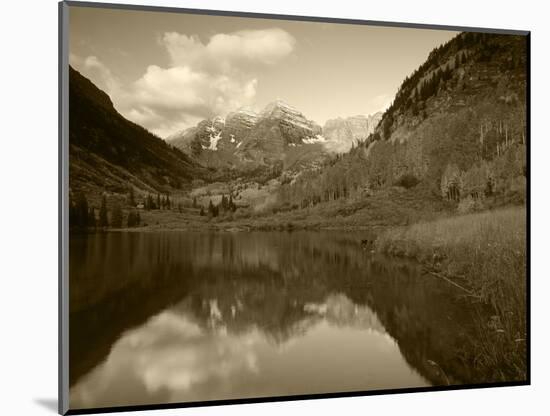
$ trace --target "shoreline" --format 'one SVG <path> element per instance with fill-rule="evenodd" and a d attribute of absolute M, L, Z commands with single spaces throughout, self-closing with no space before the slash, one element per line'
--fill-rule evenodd
<path fill-rule="evenodd" d="M 421 264 L 425 273 L 446 281 L 461 291 L 471 307 L 482 307 L 491 312 L 488 320 L 479 316 L 477 324 L 479 334 L 477 347 L 481 356 L 478 365 L 487 369 L 498 368 L 510 378 L 525 379 L 526 347 L 527 332 L 526 313 L 527 257 L 526 246 L 526 207 L 509 207 L 503 209 L 459 216 L 387 230 L 380 234 L 375 241 L 375 248 L 377 252 L 400 258 L 408 258 Z"/>
<path fill-rule="evenodd" d="M 481 361 L 468 364 L 479 366 L 496 380 L 502 375 L 491 373 L 494 368 L 503 368 L 503 377 L 510 379 L 523 379 L 525 374 L 521 369 L 525 368 L 525 346 L 526 332 L 524 299 L 519 294 L 526 292 L 522 286 L 526 283 L 525 248 L 520 244 L 525 243 L 525 207 L 514 206 L 462 215 L 442 216 L 434 220 L 422 221 L 408 225 L 335 225 L 294 221 L 289 229 L 285 223 L 275 221 L 267 228 L 270 217 L 263 217 L 261 222 L 232 221 L 228 222 L 191 222 L 184 224 L 162 223 L 137 227 L 96 230 L 89 233 L 200 233 L 227 234 L 273 232 L 277 233 L 308 232 L 338 232 L 349 234 L 357 248 L 363 250 L 366 256 L 375 255 L 414 262 L 422 269 L 420 276 L 443 281 L 456 290 L 456 299 L 466 299 L 465 308 L 475 310 L 480 307 L 483 311 L 474 323 L 479 333 L 475 340 Z"/>
<path fill-rule="evenodd" d="M 309 231 L 313 232 L 318 231 L 344 231 L 348 232 L 361 231 L 382 231 L 393 226 L 384 226 L 376 225 L 374 226 L 346 227 L 332 226 L 310 227 L 296 227 L 289 229 L 282 227 L 267 228 L 263 227 L 233 226 L 223 227 L 156 227 L 152 226 L 110 229 L 103 231 L 95 231 L 98 232 L 115 232 L 120 233 L 127 232 L 131 233 L 136 232 L 212 232 L 228 233 L 269 232 L 292 232 Z"/>

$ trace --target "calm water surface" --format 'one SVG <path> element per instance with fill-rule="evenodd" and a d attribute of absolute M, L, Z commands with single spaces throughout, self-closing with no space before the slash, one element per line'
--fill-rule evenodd
<path fill-rule="evenodd" d="M 161 232 L 157 233 L 114 233 L 72 236 L 70 246 L 70 408 L 82 408 L 353 391 L 424 386 L 470 382 L 476 377 L 461 361 L 461 351 L 466 348 L 471 319 L 453 287 L 433 277 L 422 275 L 417 265 L 374 256 L 360 248 L 361 234 L 336 232 L 208 233 Z"/>

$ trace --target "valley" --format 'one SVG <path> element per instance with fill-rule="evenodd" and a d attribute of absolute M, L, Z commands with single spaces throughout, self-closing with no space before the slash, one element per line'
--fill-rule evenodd
<path fill-rule="evenodd" d="M 499 374 L 491 373 L 491 381 L 525 380 L 525 346 L 526 210 L 528 191 L 528 145 L 526 39 L 521 36 L 466 32 L 435 48 L 418 68 L 403 80 L 389 107 L 378 113 L 331 118 L 322 126 L 285 101 L 275 100 L 258 112 L 248 107 L 199 121 L 196 125 L 162 139 L 120 115 L 107 95 L 74 69 L 70 73 L 70 227 L 73 234 L 150 234 L 154 236 L 165 231 L 201 232 L 201 238 L 246 240 L 247 233 L 310 231 L 313 240 L 316 232 L 361 233 L 361 237 L 353 237 L 353 245 L 366 256 L 378 255 L 412 259 L 422 270 L 421 277 L 439 278 L 459 288 L 457 298 L 466 297 L 472 307 L 483 309 L 474 322 L 477 351 L 481 351 L 477 369 L 484 374 L 497 367 L 505 369 Z"/>
<path fill-rule="evenodd" d="M 278 99 L 257 113 L 248 108 L 199 122 L 196 126 L 170 136 L 164 141 L 154 137 L 142 139 L 142 148 L 121 140 L 135 140 L 135 131 L 145 137 L 149 132 L 123 119 L 114 109 L 108 97 L 75 71 L 71 72 L 71 91 L 75 106 L 71 150 L 71 192 L 74 208 L 82 219 L 97 216 L 102 198 L 122 212 L 123 221 L 114 228 L 122 228 L 130 211 L 142 210 L 148 227 L 179 229 L 200 226 L 216 229 L 285 228 L 296 228 L 369 227 L 403 225 L 444 216 L 524 203 L 526 174 L 526 135 L 524 45 L 522 39 L 513 36 L 464 33 L 432 51 L 426 62 L 404 80 L 391 105 L 384 113 L 328 120 L 322 128 L 298 110 Z M 145 209 L 145 198 L 170 198 L 171 206 Z M 225 206 L 214 211 L 208 206 L 218 207 L 223 198 L 231 198 L 233 205 L 229 211 Z M 104 114 L 124 126 L 115 130 L 101 118 Z M 77 195 L 85 196 L 86 207 L 76 207 Z M 114 136 L 107 146 L 107 135 Z"/>

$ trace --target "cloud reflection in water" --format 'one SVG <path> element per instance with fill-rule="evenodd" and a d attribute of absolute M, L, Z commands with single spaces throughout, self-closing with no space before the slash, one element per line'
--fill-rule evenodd
<path fill-rule="evenodd" d="M 236 315 L 247 312 L 236 305 L 227 313 L 221 312 L 216 299 L 205 300 L 209 316 L 202 326 L 184 302 L 153 317 L 140 327 L 125 332 L 113 346 L 106 360 L 79 381 L 71 390 L 71 408 L 211 400 L 217 399 L 315 393 L 426 385 L 426 380 L 410 367 L 403 358 L 397 344 L 385 331 L 375 313 L 365 306 L 355 304 L 342 294 L 332 294 L 321 303 L 309 303 L 304 305 L 305 318 L 295 324 L 290 336 L 282 340 L 251 324 L 246 330 L 231 330 Z"/>

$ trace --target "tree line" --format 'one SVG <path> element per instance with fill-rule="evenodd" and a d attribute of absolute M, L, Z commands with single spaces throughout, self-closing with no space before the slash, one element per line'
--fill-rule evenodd
<path fill-rule="evenodd" d="M 156 197 L 150 194 L 146 195 L 143 205 L 144 209 L 149 210 L 158 210 L 156 209 L 165 210 L 170 210 L 172 207 L 172 202 L 168 194 L 162 195 L 157 193 Z M 131 199 L 130 205 L 135 206 L 135 203 L 132 203 L 133 199 Z"/>
<path fill-rule="evenodd" d="M 219 204 L 215 204 L 210 200 L 206 211 L 202 205 L 200 211 L 200 216 L 207 216 L 210 218 L 214 217 L 218 217 L 222 213 L 235 212 L 237 208 L 233 200 L 232 195 L 228 197 L 222 194 L 222 198 Z M 196 207 L 197 203 L 195 198 L 192 206 Z"/>
<path fill-rule="evenodd" d="M 466 71 L 477 62 L 484 62 L 488 55 L 494 64 L 489 70 L 505 79 L 514 79 L 514 74 L 522 66 L 521 48 L 501 35 L 462 33 L 447 43 L 433 50 L 426 61 L 410 77 L 406 77 L 375 131 L 365 139 L 355 143 L 347 154 L 336 156 L 318 170 L 283 179 L 278 201 L 289 209 L 305 207 L 328 201 L 357 196 L 368 196 L 372 190 L 395 185 L 410 189 L 422 181 L 435 193 L 446 199 L 457 202 L 465 198 L 479 199 L 496 194 L 502 195 L 521 188 L 520 184 L 525 176 L 525 118 L 521 90 L 514 92 L 516 85 L 508 84 L 507 95 L 480 103 L 474 112 L 467 109 L 451 111 L 435 121 L 427 120 L 426 107 L 427 100 L 445 89 L 454 89 L 458 98 L 466 83 L 460 85 L 457 71 L 462 65 Z M 423 120 L 416 136 L 402 143 L 390 140 L 397 120 L 410 113 L 414 116 L 421 115 Z M 485 77 L 488 86 L 493 81 Z M 487 70 L 483 64 L 477 69 Z"/>
<path fill-rule="evenodd" d="M 434 193 L 449 201 L 459 202 L 465 198 L 480 200 L 490 196 L 502 196 L 521 188 L 520 184 L 526 174 L 525 129 L 517 116 L 509 115 L 509 119 L 487 121 L 477 124 L 467 115 L 457 114 L 440 121 L 430 130 L 424 130 L 425 135 L 402 143 L 382 140 L 378 141 L 360 141 L 346 154 L 336 156 L 319 170 L 304 172 L 298 176 L 282 182 L 278 195 L 281 207 L 293 209 L 311 207 L 319 203 L 342 199 L 367 197 L 377 190 L 388 186 L 399 186 L 406 189 L 414 187 L 424 181 Z"/>
<path fill-rule="evenodd" d="M 72 229 L 119 228 L 124 226 L 131 227 L 141 226 L 141 215 L 137 209 L 130 210 L 125 219 L 123 214 L 122 205 L 118 202 L 114 202 L 109 208 L 107 204 L 106 195 L 102 196 L 101 204 L 98 210 L 93 207 L 91 207 L 84 193 L 80 192 L 75 195 L 70 195 L 69 202 L 69 227 Z"/>

